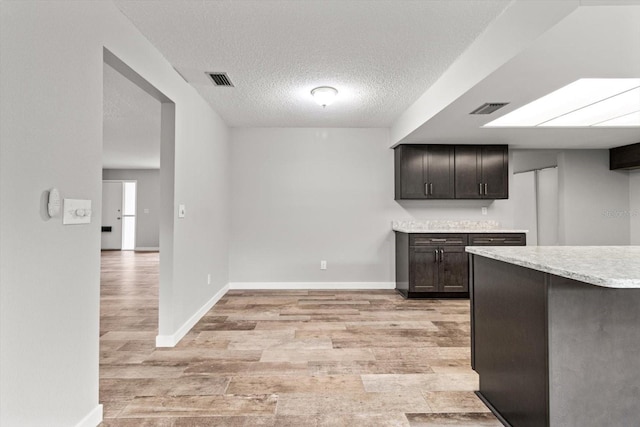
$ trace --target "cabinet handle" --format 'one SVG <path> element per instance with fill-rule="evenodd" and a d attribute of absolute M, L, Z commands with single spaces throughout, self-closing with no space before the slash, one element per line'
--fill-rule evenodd
<path fill-rule="evenodd" d="M 429 195 L 429 184 L 427 183 L 425 183 L 425 195 Z"/>
<path fill-rule="evenodd" d="M 483 187 L 482 183 L 479 183 L 479 194 L 482 195 L 483 195 Z"/>
<path fill-rule="evenodd" d="M 442 264 L 443 260 L 443 256 L 444 250 L 442 249 L 440 249 L 440 261 Z"/>
<path fill-rule="evenodd" d="M 445 238 L 433 238 L 429 240 L 432 242 L 445 242 L 448 240 Z"/>
<path fill-rule="evenodd" d="M 433 195 L 433 184 L 431 183 L 429 183 L 429 194 L 432 195 Z"/>
<path fill-rule="evenodd" d="M 486 182 L 484 185 L 484 195 L 487 195 L 488 193 L 488 185 Z"/>
<path fill-rule="evenodd" d="M 439 261 L 438 254 L 438 250 L 437 249 L 433 252 L 435 252 L 435 261 L 433 262 L 438 263 Z"/>

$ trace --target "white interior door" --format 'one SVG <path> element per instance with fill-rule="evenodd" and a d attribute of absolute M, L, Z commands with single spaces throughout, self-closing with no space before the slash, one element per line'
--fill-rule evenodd
<path fill-rule="evenodd" d="M 101 249 L 122 249 L 122 216 L 123 194 L 123 186 L 122 182 L 103 182 L 102 205 L 102 227 L 111 227 L 111 231 L 103 231 L 101 234 Z"/>

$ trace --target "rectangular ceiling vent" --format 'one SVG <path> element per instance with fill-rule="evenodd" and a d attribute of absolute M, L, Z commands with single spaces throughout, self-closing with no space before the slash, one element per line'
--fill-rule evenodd
<path fill-rule="evenodd" d="M 226 73 L 216 72 L 206 72 L 206 73 L 216 86 L 219 86 L 234 87 L 233 83 L 231 81 Z"/>
<path fill-rule="evenodd" d="M 509 104 L 510 103 L 485 103 L 471 112 L 470 114 L 477 115 L 485 115 L 490 114 L 503 107 Z"/>

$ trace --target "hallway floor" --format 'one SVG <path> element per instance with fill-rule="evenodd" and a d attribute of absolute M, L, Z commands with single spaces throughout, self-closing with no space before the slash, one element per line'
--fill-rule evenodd
<path fill-rule="evenodd" d="M 100 401 L 104 406 L 104 426 L 190 426 L 293 426 L 298 427 L 331 426 L 481 426 L 502 426 L 473 393 L 478 387 L 478 377 L 470 368 L 469 329 L 469 302 L 446 300 L 405 300 L 393 291 L 231 291 L 214 306 L 175 348 L 155 348 L 158 312 L 158 253 L 115 252 L 102 253 L 100 368 Z"/>

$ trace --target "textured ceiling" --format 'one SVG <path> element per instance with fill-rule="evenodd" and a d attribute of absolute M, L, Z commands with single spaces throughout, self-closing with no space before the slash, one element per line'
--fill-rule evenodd
<path fill-rule="evenodd" d="M 103 167 L 118 169 L 151 169 L 160 167 L 160 129 L 161 103 L 152 97 L 112 68 L 105 64 L 103 68 L 104 72 L 103 89 Z"/>
<path fill-rule="evenodd" d="M 275 1 L 265 0 L 225 1 L 157 1 L 115 0 L 116 5 L 223 118 L 228 125 L 235 127 L 263 126 L 272 127 L 387 127 L 435 81 L 469 45 L 508 5 L 509 0 L 428 0 L 408 1 L 388 0 L 372 1 L 326 0 Z M 334 104 L 324 109 L 313 102 L 309 90 L 322 84 L 338 88 L 339 96 Z M 235 87 L 214 87 L 204 71 L 227 72 Z"/>

